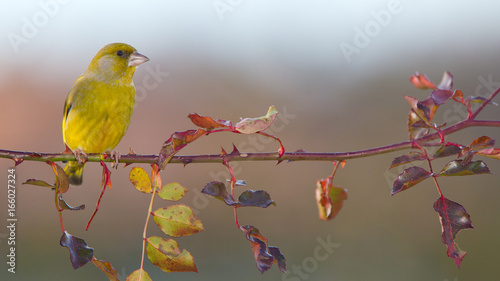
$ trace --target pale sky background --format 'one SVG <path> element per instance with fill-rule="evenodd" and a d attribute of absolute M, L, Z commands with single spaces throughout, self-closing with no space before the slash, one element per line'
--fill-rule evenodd
<path fill-rule="evenodd" d="M 95 53 L 110 42 L 127 42 L 151 59 L 136 70 L 137 105 L 129 130 L 116 149 L 126 155 L 130 146 L 140 154 L 157 153 L 171 132 L 195 128 L 186 117 L 191 112 L 234 121 L 239 118 L 261 116 L 273 103 L 288 120 L 273 132 L 282 139 L 288 151 L 298 150 L 336 152 L 360 150 L 407 140 L 406 121 L 409 108 L 402 95 L 424 99 L 430 92 L 415 89 L 407 80 L 417 70 L 437 83 L 446 69 L 455 76 L 454 85 L 468 95 L 485 95 L 500 85 L 500 4 L 495 1 L 79 1 L 0 1 L 0 148 L 44 152 L 62 151 L 61 122 L 64 99 L 73 82 L 85 69 Z M 278 206 L 241 210 L 240 223 L 254 225 L 285 254 L 291 275 L 283 277 L 276 267 L 262 275 L 257 270 L 247 241 L 233 223 L 232 210 L 213 198 L 201 197 L 198 192 L 207 182 L 218 179 L 225 171 L 222 165 L 209 164 L 168 167 L 162 174 L 163 182 L 178 181 L 191 190 L 181 203 L 198 209 L 206 231 L 191 237 L 179 239 L 180 246 L 193 253 L 200 273 L 167 275 L 147 262 L 146 270 L 156 280 L 305 280 L 290 270 L 294 267 L 307 268 L 320 239 L 330 239 L 341 246 L 307 273 L 310 280 L 487 280 L 500 275 L 499 261 L 499 161 L 485 160 L 495 175 L 441 179 L 443 191 L 448 198 L 465 206 L 476 230 L 460 231 L 456 243 L 468 252 L 459 271 L 442 243 L 438 217 L 432 206 L 438 195 L 430 179 L 391 198 L 391 184 L 398 172 L 385 170 L 401 152 L 348 162 L 345 171 L 340 171 L 333 183 L 349 189 L 349 197 L 337 218 L 329 222 L 318 221 L 314 198 L 315 181 L 331 174 L 331 164 L 311 162 L 289 163 L 239 163 L 239 178 L 247 181 L 249 189 L 266 189 Z M 98 197 L 101 171 L 98 163 L 86 166 L 84 185 L 72 189 L 64 197 L 73 205 L 87 204 L 85 211 L 64 213 L 65 225 L 69 232 L 86 240 L 96 251 L 97 257 L 111 262 L 122 278 L 139 267 L 142 229 L 149 198 L 133 189 L 127 177 L 131 167 L 113 170 L 113 188 L 105 193 L 101 208 L 89 232 L 83 230 Z M 51 192 L 20 183 L 30 178 L 53 180 L 51 168 L 42 163 L 24 163 L 18 167 L 18 273 L 10 276 L 0 265 L 0 280 L 54 280 L 54 276 L 64 276 L 69 280 L 106 280 L 105 276 L 91 264 L 74 272 L 69 262 L 67 250 L 59 246 L 60 227 Z M 227 135 L 203 138 L 183 150 L 182 154 L 218 154 L 221 146 L 230 150 L 233 142 L 243 151 L 273 151 L 277 148 L 273 142 L 251 147 L 246 137 Z M 467 144 L 482 134 L 500 140 L 499 128 L 475 128 L 452 135 L 449 140 Z M 465 117 L 459 106 L 445 105 L 436 116 L 436 123 L 453 123 Z M 499 120 L 500 108 L 491 106 L 480 117 Z M 346 43 L 359 49 L 347 58 L 341 48 Z M 12 165 L 12 161 L 0 159 L 0 177 Z M 359 31 L 370 34 L 367 45 L 361 47 Z M 150 235 L 161 235 L 152 223 L 147 230 Z M 6 255 L 4 236 L 0 236 L 1 255 Z M 5 213 L 6 192 L 2 192 L 0 201 Z"/>

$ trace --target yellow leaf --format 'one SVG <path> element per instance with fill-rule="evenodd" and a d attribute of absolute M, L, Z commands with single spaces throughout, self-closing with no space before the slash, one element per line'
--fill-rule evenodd
<path fill-rule="evenodd" d="M 127 277 L 126 281 L 152 281 L 152 280 L 147 272 L 142 269 L 137 269 L 139 270 L 136 270 Z"/>
<path fill-rule="evenodd" d="M 151 262 L 152 263 L 157 266 L 161 269 L 166 272 L 198 272 L 192 256 L 189 252 L 185 250 L 185 249 L 181 252 L 176 241 L 172 239 L 167 240 L 161 237 L 154 236 L 147 238 L 146 242 L 148 243 L 146 251 L 147 251 L 147 255 Z"/>
<path fill-rule="evenodd" d="M 194 216 L 192 209 L 185 205 L 173 205 L 166 208 L 161 208 L 152 213 L 155 223 L 159 226 L 162 231 L 168 235 L 175 237 L 184 236 L 188 236 L 199 232 L 204 230 L 201 220 Z"/>
<path fill-rule="evenodd" d="M 144 169 L 140 167 L 134 167 L 130 172 L 129 176 L 130 180 L 135 187 L 140 191 L 146 193 L 151 193 L 152 191 L 151 181 L 148 175 Z"/>
<path fill-rule="evenodd" d="M 158 195 L 163 199 L 173 201 L 177 201 L 181 199 L 185 194 L 187 190 L 187 189 L 183 187 L 183 186 L 176 182 L 175 182 L 165 185 L 159 192 L 158 190 Z"/>

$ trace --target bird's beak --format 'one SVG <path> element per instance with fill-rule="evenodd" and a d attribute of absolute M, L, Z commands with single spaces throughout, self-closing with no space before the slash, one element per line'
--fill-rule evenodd
<path fill-rule="evenodd" d="M 131 54 L 128 60 L 128 66 L 137 66 L 149 60 L 149 58 L 137 52 L 135 52 Z"/>

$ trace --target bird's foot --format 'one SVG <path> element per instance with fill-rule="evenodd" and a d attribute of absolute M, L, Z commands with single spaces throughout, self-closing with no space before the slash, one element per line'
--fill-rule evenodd
<path fill-rule="evenodd" d="M 111 154 L 110 153 L 112 159 L 114 159 L 114 162 L 111 162 L 111 167 L 117 169 L 118 167 L 120 157 L 120 153 L 117 151 L 112 151 Z"/>
<path fill-rule="evenodd" d="M 73 152 L 74 155 L 79 165 L 82 165 L 86 163 L 88 159 L 86 154 L 83 150 L 79 149 L 75 149 Z"/>

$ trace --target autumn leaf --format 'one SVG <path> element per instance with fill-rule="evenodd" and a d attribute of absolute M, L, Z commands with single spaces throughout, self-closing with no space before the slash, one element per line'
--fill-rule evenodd
<path fill-rule="evenodd" d="M 205 186 L 201 192 L 214 197 L 225 202 L 228 206 L 249 207 L 259 207 L 266 208 L 270 205 L 276 205 L 267 192 L 263 190 L 247 190 L 241 193 L 237 201 L 234 200 L 233 196 L 228 193 L 225 184 L 222 182 L 215 181 L 209 183 Z"/>
<path fill-rule="evenodd" d="M 286 260 L 284 256 L 281 252 L 278 247 L 269 246 L 268 249 L 269 249 L 269 253 L 274 257 L 274 262 L 278 267 L 281 272 L 286 273 Z"/>
<path fill-rule="evenodd" d="M 437 89 L 432 91 L 430 96 L 434 102 L 434 104 L 438 106 L 446 103 L 454 94 L 455 93 L 449 90 L 448 90 Z"/>
<path fill-rule="evenodd" d="M 413 75 L 410 78 L 410 82 L 416 87 L 420 89 L 434 89 L 451 90 L 453 86 L 453 76 L 450 72 L 446 71 L 447 72 L 444 72 L 443 76 L 439 85 L 437 86 L 428 79 L 424 74 L 420 74 L 417 72 Z"/>
<path fill-rule="evenodd" d="M 199 129 L 195 130 L 189 130 L 182 132 L 176 132 L 172 134 L 170 139 L 174 145 L 175 150 L 179 150 L 186 145 L 192 142 L 198 138 L 202 136 L 207 134 L 207 131 L 206 131 L 202 129 Z"/>
<path fill-rule="evenodd" d="M 161 190 L 157 191 L 158 195 L 163 199 L 173 201 L 177 201 L 184 197 L 185 193 L 186 193 L 187 189 L 178 183 L 177 182 L 173 182 L 168 184 L 161 188 Z"/>
<path fill-rule="evenodd" d="M 429 130 L 433 125 L 430 123 L 435 115 L 436 112 L 439 106 L 435 105 L 434 101 L 430 97 L 424 100 L 419 101 L 412 97 L 404 96 L 412 108 L 410 111 L 408 119 L 408 129 L 410 136 L 410 140 L 416 139 L 428 134 Z"/>
<path fill-rule="evenodd" d="M 432 173 L 420 167 L 414 166 L 404 170 L 403 173 L 399 174 L 393 185 L 391 196 L 395 194 L 405 190 L 415 185 L 429 177 Z"/>
<path fill-rule="evenodd" d="M 440 158 L 449 156 L 459 154 L 461 150 L 461 148 L 453 145 L 444 145 L 440 147 L 433 156 L 433 158 Z"/>
<path fill-rule="evenodd" d="M 118 279 L 117 272 L 112 266 L 109 262 L 99 260 L 94 257 L 93 256 L 92 261 L 100 270 L 104 272 L 110 281 L 121 281 Z"/>
<path fill-rule="evenodd" d="M 487 148 L 489 149 L 484 149 L 476 152 L 476 155 L 486 156 L 487 157 L 493 158 L 499 160 L 500 160 L 500 148 Z"/>
<path fill-rule="evenodd" d="M 278 112 L 274 106 L 270 106 L 268 110 L 267 115 L 255 118 L 246 118 L 237 123 L 234 127 L 235 131 L 245 134 L 251 134 L 262 131 L 268 128 L 273 122 Z"/>
<path fill-rule="evenodd" d="M 483 136 L 474 140 L 469 147 L 471 151 L 474 151 L 483 149 L 491 147 L 495 145 L 495 140 L 494 140 L 487 136 Z"/>
<path fill-rule="evenodd" d="M 410 77 L 410 82 L 416 87 L 420 89 L 434 89 L 438 88 L 423 74 L 419 74 L 417 71 L 415 74 Z"/>
<path fill-rule="evenodd" d="M 464 165 L 464 160 L 455 160 L 448 163 L 438 175 L 441 176 L 463 176 L 468 175 L 485 174 L 489 174 L 491 173 L 489 169 L 484 162 L 480 160 L 476 161 L 469 162 Z"/>
<path fill-rule="evenodd" d="M 153 190 L 157 190 L 161 189 L 162 184 L 162 180 L 160 175 L 159 172 L 159 167 L 157 163 L 151 163 L 151 183 Z"/>
<path fill-rule="evenodd" d="M 38 186 L 53 188 L 55 188 L 54 185 L 48 184 L 47 182 L 40 180 L 33 179 L 29 179 L 24 182 L 21 184 L 26 184 Z"/>
<path fill-rule="evenodd" d="M 443 74 L 442 78 L 439 85 L 437 87 L 438 89 L 445 90 L 451 90 L 453 87 L 453 76 L 449 71 L 445 71 Z"/>
<path fill-rule="evenodd" d="M 216 120 L 210 117 L 201 116 L 195 113 L 196 114 L 189 114 L 188 117 L 196 126 L 209 130 L 211 130 L 217 128 L 232 128 L 232 124 L 230 121 L 218 119 Z"/>
<path fill-rule="evenodd" d="M 468 96 L 470 97 L 466 98 L 466 101 L 468 101 L 472 103 L 479 103 L 481 104 L 488 100 L 487 98 L 480 96 Z M 495 102 L 490 100 L 489 103 L 490 104 L 497 106 L 498 106 L 498 103 Z"/>
<path fill-rule="evenodd" d="M 129 174 L 129 178 L 135 188 L 141 192 L 146 193 L 152 193 L 152 187 L 150 178 L 146 171 L 143 168 L 139 167 L 135 167 L 133 168 L 132 168 Z"/>
<path fill-rule="evenodd" d="M 271 267 L 273 263 L 277 264 L 279 269 L 284 273 L 286 273 L 286 260 L 277 247 L 268 246 L 268 239 L 261 235 L 259 230 L 252 226 L 248 225 L 240 228 L 245 232 L 246 239 L 249 240 L 256 262 L 257 268 L 263 273 Z"/>
<path fill-rule="evenodd" d="M 184 236 L 188 236 L 199 232 L 204 230 L 201 220 L 194 216 L 193 212 L 189 206 L 183 205 L 173 205 L 165 208 L 158 209 L 152 213 L 154 221 L 159 227 L 162 231 L 168 235 L 175 237 Z"/>
<path fill-rule="evenodd" d="M 414 113 L 418 114 L 417 115 L 426 125 L 431 126 L 430 121 L 430 110 L 427 106 L 420 102 L 415 98 L 408 96 L 404 96 L 407 101 L 410 105 Z"/>
<path fill-rule="evenodd" d="M 53 162 L 49 162 L 51 163 L 48 163 L 52 168 L 56 177 L 56 182 L 55 187 L 57 191 L 57 193 L 65 193 L 69 188 L 69 182 L 66 174 L 63 169 L 57 164 Z"/>
<path fill-rule="evenodd" d="M 142 269 L 138 269 L 133 272 L 127 277 L 126 281 L 152 281 L 152 280 L 148 273 Z"/>
<path fill-rule="evenodd" d="M 189 252 L 184 249 L 181 251 L 176 241 L 172 239 L 167 240 L 161 237 L 154 236 L 146 239 L 147 245 L 146 251 L 148 257 L 152 263 L 161 269 L 166 272 L 198 272 L 192 256 Z"/>
<path fill-rule="evenodd" d="M 239 202 L 239 206 L 246 207 L 250 206 L 266 208 L 271 204 L 276 205 L 274 201 L 273 200 L 272 201 L 270 196 L 266 191 L 262 190 L 252 191 L 254 190 L 246 190 L 240 195 L 238 199 Z"/>
<path fill-rule="evenodd" d="M 60 245 L 69 249 L 70 255 L 70 260 L 74 269 L 77 269 L 83 266 L 93 259 L 93 248 L 88 247 L 86 243 L 83 239 L 71 235 L 67 232 L 65 230 L 60 240 Z"/>
<path fill-rule="evenodd" d="M 461 262 L 467 253 L 461 250 L 454 241 L 459 231 L 463 229 L 473 229 L 470 218 L 470 216 L 466 211 L 463 206 L 442 196 L 434 203 L 434 210 L 439 213 L 442 230 L 442 241 L 447 247 L 447 255 L 455 260 L 457 267 L 460 267 Z"/>
<path fill-rule="evenodd" d="M 181 132 L 174 132 L 168 140 L 164 142 L 160 151 L 158 159 L 158 165 L 161 170 L 165 169 L 166 165 L 177 152 L 188 144 L 192 142 L 198 138 L 209 133 L 205 130 L 201 129 L 195 130 L 189 130 Z"/>
<path fill-rule="evenodd" d="M 390 169 L 391 169 L 400 165 L 409 163 L 415 161 L 425 160 L 427 158 L 426 157 L 422 152 L 418 151 L 413 151 L 415 152 L 409 152 L 409 153 L 395 158 L 392 162 L 389 168 Z"/>
<path fill-rule="evenodd" d="M 76 207 L 72 207 L 70 206 L 63 200 L 61 195 L 59 194 L 58 198 L 57 196 L 57 201 L 59 208 L 59 210 L 71 210 L 75 211 L 80 210 L 84 210 L 85 208 L 85 204 L 80 205 Z"/>
<path fill-rule="evenodd" d="M 201 193 L 203 193 L 214 197 L 225 202 L 228 205 L 233 206 L 239 203 L 234 200 L 234 198 L 227 191 L 225 184 L 223 182 L 215 181 L 214 181 L 209 183 L 202 189 Z"/>
<path fill-rule="evenodd" d="M 330 220 L 334 218 L 340 211 L 343 206 L 344 200 L 347 200 L 347 190 L 343 188 L 337 187 L 332 184 L 330 176 L 326 179 L 316 181 L 316 201 L 318 206 L 319 212 L 319 216 L 321 220 Z"/>

